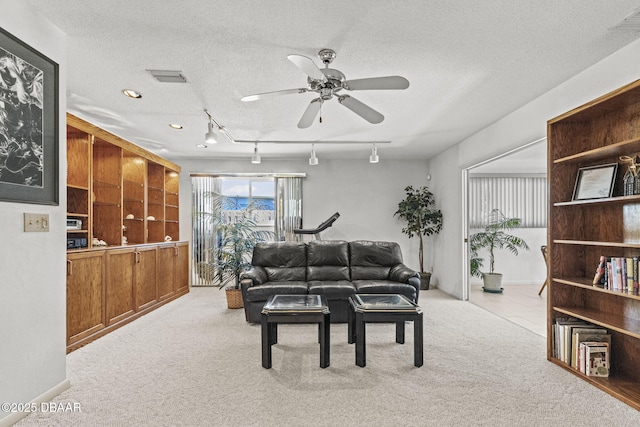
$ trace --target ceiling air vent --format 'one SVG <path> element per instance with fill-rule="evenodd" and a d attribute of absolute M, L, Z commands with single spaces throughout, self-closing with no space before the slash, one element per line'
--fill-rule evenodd
<path fill-rule="evenodd" d="M 640 32 L 640 9 L 637 9 L 614 26 L 609 29 L 615 31 L 621 31 Z"/>
<path fill-rule="evenodd" d="M 182 71 L 176 70 L 147 70 L 157 81 L 164 83 L 186 83 L 187 81 L 185 77 L 182 73 Z"/>

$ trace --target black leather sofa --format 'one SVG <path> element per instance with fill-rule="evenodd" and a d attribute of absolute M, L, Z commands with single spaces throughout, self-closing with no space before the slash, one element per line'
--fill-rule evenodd
<path fill-rule="evenodd" d="M 418 273 L 404 265 L 399 245 L 394 242 L 368 241 L 328 241 L 319 240 L 307 242 L 267 242 L 256 245 L 253 252 L 252 268 L 241 275 L 241 285 L 246 321 L 259 324 L 261 311 L 266 301 L 270 296 L 278 294 L 318 294 L 326 297 L 331 314 L 331 323 L 345 323 L 348 318 L 348 297 L 357 293 L 385 293 L 402 294 L 417 303 L 419 294 L 420 280 Z"/>

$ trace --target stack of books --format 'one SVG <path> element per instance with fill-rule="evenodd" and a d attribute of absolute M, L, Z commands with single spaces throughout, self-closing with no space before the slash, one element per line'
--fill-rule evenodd
<path fill-rule="evenodd" d="M 554 357 L 588 376 L 609 377 L 611 336 L 605 328 L 572 318 L 557 318 L 553 328 L 554 340 Z"/>

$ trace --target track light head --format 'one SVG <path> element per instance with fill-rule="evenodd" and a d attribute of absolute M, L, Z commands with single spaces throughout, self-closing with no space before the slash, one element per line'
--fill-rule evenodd
<path fill-rule="evenodd" d="M 316 155 L 314 145 L 312 144 L 311 156 L 309 159 L 309 165 L 316 166 L 314 165 L 318 165 L 318 159 Z"/>
<path fill-rule="evenodd" d="M 379 157 L 377 153 L 377 148 L 375 144 L 375 142 L 373 145 L 371 154 L 369 160 L 370 163 L 378 163 L 379 161 Z"/>
<path fill-rule="evenodd" d="M 261 162 L 261 157 L 258 152 L 258 146 L 257 142 L 254 146 L 254 150 L 253 154 L 251 158 L 251 163 L 254 164 L 260 164 Z"/>
<path fill-rule="evenodd" d="M 213 129 L 213 123 L 209 119 L 208 126 L 208 131 L 205 135 L 205 142 L 208 144 L 214 144 L 218 142 L 217 137 Z"/>

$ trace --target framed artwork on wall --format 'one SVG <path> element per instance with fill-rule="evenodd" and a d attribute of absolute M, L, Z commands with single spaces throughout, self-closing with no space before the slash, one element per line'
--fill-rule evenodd
<path fill-rule="evenodd" d="M 588 167 L 584 167 L 579 169 L 574 189 L 573 200 L 581 200 L 612 197 L 618 164 L 614 163 L 608 164 Z"/>
<path fill-rule="evenodd" d="M 0 28 L 0 201 L 58 205 L 58 181 L 59 109 L 58 105 L 59 87 L 58 64 L 7 32 Z"/>

